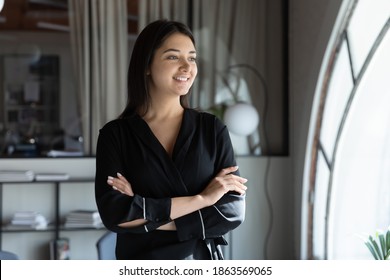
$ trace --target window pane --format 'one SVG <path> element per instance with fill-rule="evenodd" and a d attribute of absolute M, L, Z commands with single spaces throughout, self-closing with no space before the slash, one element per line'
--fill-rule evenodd
<path fill-rule="evenodd" d="M 321 130 L 320 140 L 324 148 L 327 157 L 331 162 L 333 151 L 335 141 L 339 127 L 339 125 L 344 113 L 345 107 L 352 89 L 353 85 L 349 60 L 346 44 L 344 41 L 340 50 L 330 82 L 326 99 Z"/>
<path fill-rule="evenodd" d="M 335 160 L 331 210 L 329 220 L 330 224 L 329 233 L 329 259 L 349 259 L 372 258 L 362 240 L 357 237 L 358 234 L 367 233 L 374 234 L 377 228 L 386 229 L 390 223 L 390 131 L 390 83 L 389 79 L 390 67 L 390 31 L 382 43 L 373 58 L 358 88 L 342 133 Z"/>
<path fill-rule="evenodd" d="M 359 0 L 352 17 L 348 28 L 348 32 L 350 43 L 351 53 L 354 72 L 357 76 L 374 42 L 380 31 L 390 16 L 390 0 Z"/>
<path fill-rule="evenodd" d="M 35 32 L 3 32 L 9 39 L 0 38 L 0 106 L 1 110 L 0 119 L 0 138 L 1 156 L 20 157 L 35 157 L 46 156 L 50 150 L 63 150 L 82 151 L 80 114 L 78 107 L 73 71 L 69 34 L 33 31 Z"/>
<path fill-rule="evenodd" d="M 329 177 L 329 169 L 322 152 L 319 152 L 318 155 L 316 175 L 316 180 L 314 196 L 313 233 L 313 254 L 316 259 L 322 259 L 325 254 L 325 228 L 326 208 L 328 187 Z"/>

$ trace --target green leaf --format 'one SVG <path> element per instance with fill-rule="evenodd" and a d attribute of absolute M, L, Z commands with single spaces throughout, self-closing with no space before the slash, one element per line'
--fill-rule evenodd
<path fill-rule="evenodd" d="M 206 111 L 211 113 L 218 117 L 219 119 L 223 121 L 224 113 L 226 111 L 227 105 L 225 104 L 217 104 L 207 109 L 206 110 Z"/>
<path fill-rule="evenodd" d="M 368 248 L 375 259 L 375 260 L 379 260 L 379 258 L 376 252 L 375 251 L 374 247 L 372 245 L 369 241 L 366 241 L 365 243 Z"/>
<path fill-rule="evenodd" d="M 379 258 L 379 259 L 383 260 L 384 258 L 381 253 L 381 250 L 380 250 L 378 245 L 376 241 L 374 240 L 372 236 L 369 236 L 369 239 L 373 246 Z"/>
<path fill-rule="evenodd" d="M 386 235 L 386 239 L 387 249 L 390 250 L 390 227 L 387 231 Z"/>
<path fill-rule="evenodd" d="M 389 249 L 386 256 L 385 255 L 385 260 L 390 260 L 390 249 Z"/>
<path fill-rule="evenodd" d="M 378 238 L 380 242 L 383 258 L 384 260 L 387 254 L 388 249 L 387 248 L 384 234 L 381 232 L 379 233 L 378 234 Z"/>

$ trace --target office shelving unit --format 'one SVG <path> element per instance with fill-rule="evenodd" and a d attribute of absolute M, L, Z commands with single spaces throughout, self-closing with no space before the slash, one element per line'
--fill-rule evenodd
<path fill-rule="evenodd" d="M 93 183 L 94 179 L 90 178 L 71 178 L 67 180 L 52 180 L 24 182 L 24 181 L 0 182 L 0 216 L 1 220 L 0 235 L 0 249 L 3 249 L 3 234 L 34 233 L 47 232 L 51 233 L 51 239 L 47 240 L 48 248 L 51 240 L 58 240 L 67 232 L 77 232 L 84 233 L 87 231 L 105 231 L 105 227 L 99 228 L 92 227 L 74 228 L 66 228 L 63 224 L 63 217 L 67 214 L 67 210 L 63 210 L 61 206 L 65 202 L 61 195 L 61 188 L 74 187 L 68 184 L 75 185 L 80 184 L 76 187 L 83 187 L 84 183 Z M 52 199 L 48 201 L 48 204 L 53 204 L 49 207 L 54 209 L 54 217 L 52 222 L 44 229 L 36 229 L 23 227 L 17 228 L 8 226 L 9 220 L 8 222 L 9 217 L 4 217 L 3 201 L 4 199 L 3 192 L 4 194 L 4 188 L 11 188 L 26 187 L 31 188 L 31 195 L 34 191 L 34 187 L 39 186 L 54 188 L 54 192 L 50 193 L 55 195 L 53 195 Z M 72 205 L 75 210 L 84 208 L 82 205 Z M 34 200 L 34 196 L 30 195 L 32 200 Z M 67 201 L 68 205 L 69 201 Z"/>

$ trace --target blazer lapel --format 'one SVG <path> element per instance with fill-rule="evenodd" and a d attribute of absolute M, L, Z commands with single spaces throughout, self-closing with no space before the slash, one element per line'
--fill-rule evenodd
<path fill-rule="evenodd" d="M 144 143 L 146 149 L 149 149 L 161 162 L 161 168 L 173 187 L 174 192 L 178 195 L 188 195 L 188 190 L 181 176 L 178 166 L 165 150 L 159 141 L 155 136 L 145 121 L 139 116 L 135 115 L 129 123 L 132 129 L 134 134 Z M 173 158 L 176 152 L 183 154 L 182 149 L 177 147 L 177 144 L 187 146 L 187 142 L 191 140 L 180 140 L 184 136 L 182 132 L 183 127 L 184 127 L 182 122 L 182 125 L 174 147 Z M 186 112 L 183 117 L 183 122 L 184 122 L 186 118 Z M 189 134 L 186 131 L 185 134 Z"/>
<path fill-rule="evenodd" d="M 186 109 L 184 114 L 180 131 L 175 144 L 172 159 L 178 169 L 181 169 L 184 165 L 185 160 L 196 130 L 196 118 L 195 114 L 193 114 L 192 110 Z"/>

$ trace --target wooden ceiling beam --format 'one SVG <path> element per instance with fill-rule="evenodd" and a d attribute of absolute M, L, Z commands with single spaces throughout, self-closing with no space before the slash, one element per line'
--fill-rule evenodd
<path fill-rule="evenodd" d="M 52 5 L 45 5 L 43 1 L 39 1 L 40 3 L 28 0 L 6 0 L 4 8 L 0 14 L 2 20 L 0 22 L 0 30 L 19 31 L 45 31 L 36 25 L 39 22 L 44 22 L 64 26 L 69 26 L 68 11 L 64 6 L 59 7 L 55 7 Z M 130 34 L 134 34 L 138 33 L 138 0 L 123 0 L 127 2 L 127 11 L 129 16 L 128 25 L 128 31 Z M 58 3 L 65 3 L 66 1 L 61 1 Z M 54 3 L 53 0 L 50 1 Z"/>

